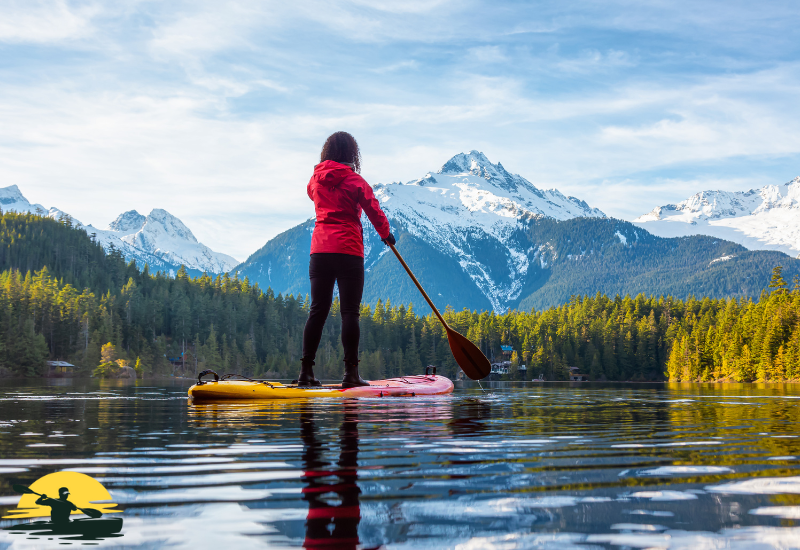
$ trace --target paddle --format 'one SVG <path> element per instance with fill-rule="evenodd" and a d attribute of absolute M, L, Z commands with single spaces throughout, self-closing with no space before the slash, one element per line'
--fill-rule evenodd
<path fill-rule="evenodd" d="M 90 508 L 77 508 L 82 512 L 88 516 L 93 518 L 97 518 L 102 517 L 103 513 L 96 509 Z M 43 496 L 27 487 L 20 485 L 16 484 L 12 486 L 14 491 L 25 494 L 31 494 L 39 496 Z"/>
<path fill-rule="evenodd" d="M 389 244 L 392 250 L 435 314 L 446 330 L 451 351 L 457 363 L 470 379 L 479 380 L 489 375 L 491 370 L 491 364 L 479 348 L 466 338 L 451 328 L 446 322 L 410 269 L 394 245 Z"/>

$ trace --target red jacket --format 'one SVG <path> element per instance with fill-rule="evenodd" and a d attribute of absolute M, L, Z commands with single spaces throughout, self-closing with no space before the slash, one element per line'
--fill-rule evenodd
<path fill-rule="evenodd" d="M 363 257 L 363 231 L 360 219 L 363 210 L 382 239 L 390 235 L 390 225 L 368 183 L 348 166 L 332 161 L 324 161 L 316 166 L 307 187 L 308 195 L 315 204 L 316 221 L 313 233 L 310 253 L 341 253 Z"/>

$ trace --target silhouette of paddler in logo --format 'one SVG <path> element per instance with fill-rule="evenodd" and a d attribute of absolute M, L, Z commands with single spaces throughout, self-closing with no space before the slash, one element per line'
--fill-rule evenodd
<path fill-rule="evenodd" d="M 314 422 L 311 406 L 303 409 L 300 414 L 301 438 L 304 444 L 303 462 L 305 467 L 302 479 L 308 484 L 302 490 L 303 500 L 308 501 L 309 508 L 306 521 L 306 535 L 303 547 L 311 549 L 328 548 L 355 550 L 360 544 L 358 529 L 361 517 L 360 510 L 360 497 L 361 491 L 357 484 L 358 474 L 357 470 L 359 445 L 358 422 L 358 404 L 346 402 L 344 406 L 344 418 L 340 428 L 340 453 L 336 468 L 331 468 L 331 463 L 322 459 L 322 446 L 318 438 L 318 430 Z M 325 495 L 334 492 L 342 502 L 336 505 L 331 504 L 324 499 Z M 335 475 L 334 481 L 320 481 Z"/>
<path fill-rule="evenodd" d="M 54 525 L 58 527 L 68 524 L 70 521 L 69 517 L 72 511 L 77 511 L 78 507 L 67 499 L 70 493 L 67 487 L 61 487 L 59 490 L 59 499 L 48 498 L 46 494 L 43 494 L 34 502 L 38 505 L 43 505 L 51 508 L 51 520 Z"/>
<path fill-rule="evenodd" d="M 27 535 L 27 539 L 63 535 L 77 535 L 79 540 L 97 540 L 101 538 L 119 537 L 123 522 L 123 518 L 105 515 L 121 513 L 113 502 L 110 494 L 100 482 L 84 474 L 70 471 L 60 471 L 43 476 L 29 485 L 12 485 L 14 491 L 23 494 L 16 508 L 10 511 L 3 519 L 34 519 L 28 523 L 21 523 L 2 528 L 15 533 Z M 89 516 L 71 520 L 69 517 L 73 514 Z M 70 498 L 70 487 L 75 491 L 74 502 Z M 58 493 L 58 498 L 52 498 L 47 495 Z M 49 521 L 39 519 L 49 515 Z"/>

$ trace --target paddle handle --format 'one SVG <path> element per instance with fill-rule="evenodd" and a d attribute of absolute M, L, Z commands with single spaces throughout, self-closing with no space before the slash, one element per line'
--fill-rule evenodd
<path fill-rule="evenodd" d="M 425 291 L 394 245 L 389 244 L 389 246 L 414 283 L 433 311 L 447 331 L 451 330 L 447 323 Z"/>
<path fill-rule="evenodd" d="M 14 491 L 25 494 L 33 494 L 38 496 L 42 496 L 42 495 L 32 490 L 28 487 L 22 485 L 16 484 L 12 486 L 12 487 Z"/>

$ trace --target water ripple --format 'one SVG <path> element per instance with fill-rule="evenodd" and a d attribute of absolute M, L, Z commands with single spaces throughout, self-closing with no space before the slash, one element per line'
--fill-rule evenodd
<path fill-rule="evenodd" d="M 117 547 L 334 547 L 340 543 L 370 548 L 610 548 L 797 548 L 800 537 L 800 412 L 797 407 L 798 386 L 646 385 L 493 384 L 488 393 L 463 383 L 452 396 L 423 398 L 192 404 L 178 381 L 159 386 L 136 383 L 61 381 L 56 385 L 29 383 L 0 390 L 0 514 L 14 507 L 19 498 L 10 489 L 12 483 L 29 483 L 48 473 L 65 470 L 89 474 L 103 483 L 124 512 L 126 535 L 112 541 Z M 0 530 L 0 547 L 24 544 L 17 536 Z"/>

